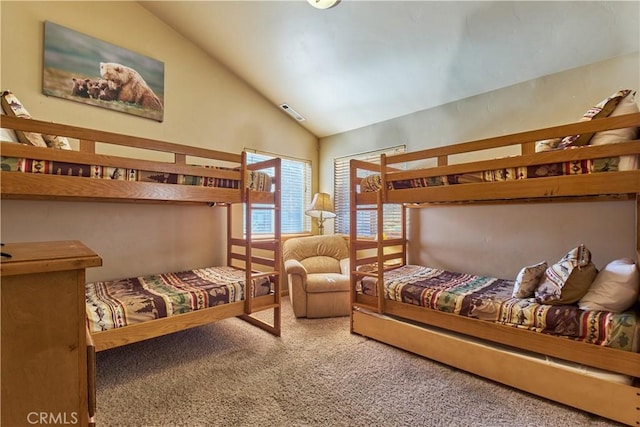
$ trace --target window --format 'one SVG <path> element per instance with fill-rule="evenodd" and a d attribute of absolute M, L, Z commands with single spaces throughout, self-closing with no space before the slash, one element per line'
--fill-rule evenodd
<path fill-rule="evenodd" d="M 282 233 L 296 233 L 309 232 L 311 228 L 311 219 L 304 212 L 311 199 L 311 161 L 295 159 L 256 151 L 247 150 L 247 163 L 255 163 L 276 157 L 280 157 L 282 161 L 281 166 L 282 183 L 281 192 L 281 216 L 282 220 L 281 229 Z M 273 213 L 268 210 L 258 210 L 252 212 L 251 224 L 253 233 L 260 234 L 269 234 L 274 232 L 274 222 Z"/>
<path fill-rule="evenodd" d="M 379 150 L 373 151 L 350 156 L 341 157 L 334 160 L 334 200 L 337 216 L 334 222 L 335 226 L 335 232 L 340 233 L 349 234 L 350 230 L 350 198 L 349 189 L 350 167 L 350 160 L 355 159 L 379 164 L 381 154 L 391 155 L 406 151 L 406 146 L 402 145 Z M 375 236 L 376 232 L 376 211 L 360 211 L 357 215 L 357 236 Z M 397 234 L 402 228 L 400 206 L 396 205 L 386 205 L 384 208 L 385 226 L 385 233 L 391 235 Z M 366 171 L 360 171 L 358 178 L 362 178 L 371 172 Z"/>

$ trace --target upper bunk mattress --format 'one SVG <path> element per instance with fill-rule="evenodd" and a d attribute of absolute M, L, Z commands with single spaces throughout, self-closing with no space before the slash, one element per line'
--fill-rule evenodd
<path fill-rule="evenodd" d="M 387 182 L 388 190 L 394 190 L 473 183 L 509 181 L 545 177 L 550 177 L 619 171 L 619 156 L 610 158 L 579 160 L 566 162 L 498 169 L 441 176 L 420 177 L 412 179 L 396 180 Z M 382 187 L 382 180 L 379 174 L 372 174 L 363 178 L 360 184 L 362 192 L 376 192 Z"/>
<path fill-rule="evenodd" d="M 215 306 L 245 300 L 245 271 L 234 267 L 220 266 L 179 272 L 158 274 L 111 281 L 102 281 L 86 284 L 86 311 L 90 332 L 99 332 L 159 318 L 167 317 Z M 268 295 L 271 291 L 271 284 L 268 276 L 252 281 L 253 296 Z"/>
<path fill-rule="evenodd" d="M 55 161 L 6 157 L 1 157 L 1 171 L 59 175 L 100 179 L 169 184 L 175 184 L 234 189 L 240 188 L 240 180 L 173 173 L 169 173 L 123 168 L 92 165 Z M 271 177 L 266 172 L 252 171 L 247 171 L 245 175 L 246 187 L 258 191 L 271 191 L 272 183 Z M 224 167 L 214 167 L 223 170 L 238 170 Z"/>
<path fill-rule="evenodd" d="M 423 266 L 406 265 L 385 273 L 384 295 L 386 299 L 479 319 L 548 334 L 563 336 L 579 341 L 629 351 L 638 351 L 637 327 L 638 323 L 637 315 L 633 310 L 620 313 L 591 310 L 580 310 L 577 305 L 547 305 L 536 303 L 534 299 L 520 299 L 512 297 L 514 281 L 447 271 Z M 366 277 L 362 281 L 362 293 L 376 296 L 376 278 Z"/>

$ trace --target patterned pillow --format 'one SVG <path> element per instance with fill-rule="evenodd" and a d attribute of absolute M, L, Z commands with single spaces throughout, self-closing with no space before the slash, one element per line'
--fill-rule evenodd
<path fill-rule="evenodd" d="M 586 294 L 591 284 L 594 280 L 597 274 L 597 270 L 595 266 L 591 261 L 591 256 L 590 252 L 583 244 L 570 251 L 557 263 L 547 268 L 539 286 L 535 291 L 535 297 L 540 303 L 553 305 L 572 304 L 576 302 Z"/>
<path fill-rule="evenodd" d="M 604 269 L 600 271 L 586 294 L 580 299 L 579 304 L 580 309 L 587 310 L 603 310 L 615 312 L 622 312 L 633 306 L 640 292 L 640 276 L 638 268 L 633 260 L 629 258 L 624 258 L 615 260 L 606 265 Z"/>
<path fill-rule="evenodd" d="M 604 118 L 611 115 L 621 101 L 629 95 L 633 91 L 629 90 L 622 90 L 613 94 L 599 103 L 584 114 L 580 121 L 587 121 L 599 118 Z M 585 134 L 575 135 L 564 137 L 558 146 L 558 148 L 563 149 L 572 146 L 581 146 L 589 144 L 590 141 L 594 134 L 595 133 L 587 133 Z"/>
<path fill-rule="evenodd" d="M 246 171 L 245 178 L 246 188 L 253 190 L 260 191 L 271 191 L 272 183 L 271 177 L 267 173 L 258 171 Z"/>
<path fill-rule="evenodd" d="M 361 192 L 375 192 L 382 188 L 382 180 L 380 174 L 372 174 L 365 177 L 361 180 L 360 186 Z"/>
<path fill-rule="evenodd" d="M 547 261 L 543 261 L 534 265 L 528 266 L 521 269 L 516 278 L 512 296 L 521 299 L 532 297 L 536 289 L 540 283 L 542 277 L 548 266 Z"/>

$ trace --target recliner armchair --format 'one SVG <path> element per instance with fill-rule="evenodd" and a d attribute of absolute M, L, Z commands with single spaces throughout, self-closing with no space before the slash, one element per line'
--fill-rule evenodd
<path fill-rule="evenodd" d="M 335 235 L 320 235 L 294 238 L 286 240 L 283 245 L 283 256 L 285 270 L 288 276 L 288 283 L 289 295 L 295 316 L 312 318 L 346 316 L 350 314 L 350 289 L 349 252 L 348 245 L 343 237 Z"/>

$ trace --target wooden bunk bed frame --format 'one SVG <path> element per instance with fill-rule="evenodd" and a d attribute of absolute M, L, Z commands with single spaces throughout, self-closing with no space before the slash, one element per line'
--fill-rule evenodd
<path fill-rule="evenodd" d="M 351 331 L 521 390 L 629 425 L 640 425 L 640 354 L 585 343 L 387 300 L 383 292 L 384 271 L 406 263 L 406 230 L 402 229 L 400 237 L 376 241 L 357 236 L 356 228 L 351 226 L 350 241 L 352 304 Z M 383 236 L 385 203 L 401 204 L 403 217 L 407 206 L 427 207 L 435 203 L 459 204 L 478 203 L 510 203 L 618 200 L 635 200 L 636 214 L 635 229 L 637 260 L 640 264 L 640 170 L 610 172 L 497 182 L 460 184 L 444 186 L 389 190 L 387 183 L 392 180 L 429 176 L 436 176 L 509 167 L 625 155 L 640 154 L 640 140 L 576 149 L 534 153 L 535 141 L 583 133 L 640 126 L 640 113 L 577 123 L 413 152 L 381 157 L 380 164 L 352 160 L 350 178 L 350 222 L 355 225 L 359 211 L 374 210 L 377 214 L 377 236 Z M 527 359 L 502 348 L 531 352 L 633 377 L 632 385 L 614 382 L 555 366 L 542 360 Z M 449 156 L 510 145 L 520 146 L 522 155 L 518 156 L 448 165 Z M 360 178 L 363 173 L 380 173 L 382 183 L 381 190 L 368 193 L 360 192 Z M 364 295 L 358 291 L 358 282 L 365 276 L 376 277 L 378 285 L 377 297 Z M 428 159 L 437 159 L 437 166 L 406 171 L 392 167 L 400 163 Z M 370 264 L 385 267 L 372 271 L 361 267 Z M 497 349 L 486 343 L 497 344 Z"/>
<path fill-rule="evenodd" d="M 281 236 L 281 163 L 279 158 L 247 165 L 245 153 L 236 154 L 102 131 L 35 120 L 2 116 L 1 126 L 8 129 L 67 137 L 78 140 L 79 150 L 60 150 L 2 141 L 0 147 L 3 157 L 24 158 L 197 176 L 240 181 L 238 188 L 207 187 L 202 186 L 102 179 L 83 177 L 1 171 L 0 176 L 0 195 L 2 199 L 57 200 L 96 202 L 204 204 L 227 208 L 227 265 L 245 269 L 245 283 L 249 284 L 254 279 L 269 277 L 274 289 L 269 295 L 255 297 L 248 291 L 244 300 L 90 334 L 97 351 L 108 349 L 233 317 L 238 317 L 276 336 L 281 334 L 281 299 L 280 284 Z M 272 209 L 275 220 L 275 231 L 273 237 L 256 239 L 252 236 L 251 223 L 247 223 L 243 237 L 232 237 L 232 205 L 244 204 L 248 218 L 255 209 Z M 130 147 L 171 157 L 170 161 L 143 160 L 95 153 L 100 145 Z M 245 171 L 259 171 L 272 169 L 273 191 L 259 191 L 246 188 Z M 203 159 L 207 162 L 230 164 L 223 169 L 186 164 L 189 157 Z M 253 316 L 252 313 L 273 309 L 273 321 L 266 321 Z"/>

